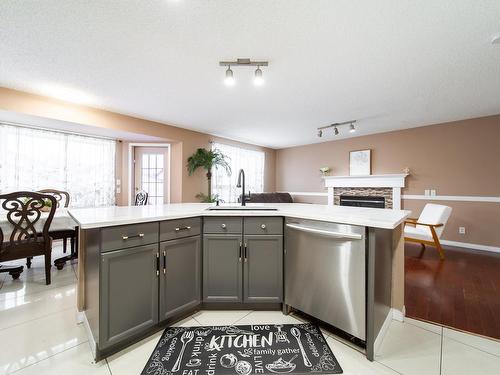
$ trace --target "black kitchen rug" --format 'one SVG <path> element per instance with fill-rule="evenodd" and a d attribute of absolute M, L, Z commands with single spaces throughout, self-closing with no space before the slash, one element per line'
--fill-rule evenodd
<path fill-rule="evenodd" d="M 339 374 L 343 372 L 319 328 L 313 324 L 285 324 L 283 325 L 257 325 L 194 327 L 172 327 L 166 329 L 144 369 L 141 375 L 213 375 L 308 374 Z"/>

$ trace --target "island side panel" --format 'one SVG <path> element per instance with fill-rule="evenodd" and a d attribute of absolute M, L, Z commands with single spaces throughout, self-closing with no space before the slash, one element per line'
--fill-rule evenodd
<path fill-rule="evenodd" d="M 367 250 L 368 254 L 367 269 L 367 318 L 366 355 L 369 360 L 373 361 L 377 348 L 380 344 L 392 318 L 391 309 L 391 299 L 392 270 L 393 258 L 392 239 L 393 237 L 392 230 L 373 228 L 368 228 L 368 233 Z"/>
<path fill-rule="evenodd" d="M 404 317 L 404 245 L 404 234 L 403 230 L 404 224 L 401 224 L 393 230 L 393 241 L 392 248 L 393 246 L 392 283 L 392 300 L 391 302 L 393 309 L 397 310 L 396 314 L 399 313 L 399 316 L 395 315 L 394 318 L 401 321 Z"/>

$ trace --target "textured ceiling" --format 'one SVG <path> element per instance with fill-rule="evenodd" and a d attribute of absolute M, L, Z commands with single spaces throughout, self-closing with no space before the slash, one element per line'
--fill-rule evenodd
<path fill-rule="evenodd" d="M 283 1 L 261 0 L 242 1 L 232 0 L 151 0 L 147 1 L 99 0 L 84 1 L 80 0 L 1 0 L 0 5 L 0 86 L 51 96 L 217 135 L 277 148 L 334 139 L 331 133 L 319 139 L 315 127 L 352 119 L 358 119 L 358 135 L 367 134 L 500 113 L 500 45 L 491 45 L 491 37 L 500 31 L 500 0 L 325 0 Z M 262 87 L 253 87 L 251 68 L 233 68 L 237 84 L 230 88 L 223 84 L 224 69 L 218 66 L 218 60 L 238 58 L 267 59 L 271 66 L 262 69 L 267 83 Z M 341 130 L 341 137 L 353 136 Z"/>

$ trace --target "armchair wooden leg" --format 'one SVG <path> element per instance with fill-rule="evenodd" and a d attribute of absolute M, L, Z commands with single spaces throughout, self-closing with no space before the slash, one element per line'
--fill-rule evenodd
<path fill-rule="evenodd" d="M 436 248 L 442 261 L 443 260 L 445 259 L 444 254 L 444 252 L 442 248 L 438 237 L 433 227 L 430 227 L 432 235 L 435 245 Z"/>
<path fill-rule="evenodd" d="M 46 285 L 50 285 L 51 283 L 51 257 L 50 252 L 49 254 L 45 254 L 44 259 L 45 257 L 45 269 L 46 281 Z"/>
<path fill-rule="evenodd" d="M 27 257 L 26 260 L 26 264 L 28 269 L 30 269 L 32 264 L 32 261 L 33 257 Z"/>
<path fill-rule="evenodd" d="M 67 239 L 66 237 L 62 239 L 63 243 L 63 253 L 66 253 L 67 249 Z"/>

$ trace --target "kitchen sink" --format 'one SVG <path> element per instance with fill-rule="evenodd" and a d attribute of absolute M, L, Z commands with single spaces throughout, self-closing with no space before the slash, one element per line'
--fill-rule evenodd
<path fill-rule="evenodd" d="M 276 211 L 279 209 L 271 207 L 255 206 L 213 206 L 208 208 L 207 209 L 207 210 L 212 211 Z"/>

